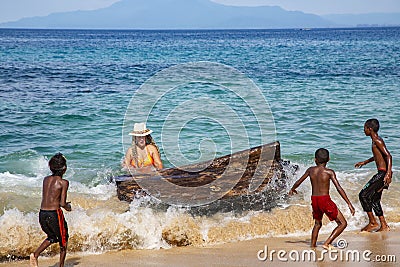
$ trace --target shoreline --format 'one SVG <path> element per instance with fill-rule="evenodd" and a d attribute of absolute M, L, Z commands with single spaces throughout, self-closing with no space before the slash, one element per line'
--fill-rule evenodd
<path fill-rule="evenodd" d="M 390 232 L 370 233 L 351 231 L 345 232 L 335 240 L 334 245 L 338 240 L 343 239 L 347 245 L 344 249 L 336 248 L 336 252 L 332 251 L 330 255 L 321 246 L 327 235 L 322 233 L 318 239 L 318 246 L 315 250 L 315 259 L 309 259 L 307 253 L 303 261 L 301 254 L 310 252 L 310 235 L 282 237 L 262 238 L 201 247 L 174 247 L 170 249 L 148 250 L 133 250 L 113 251 L 96 255 L 82 255 L 81 253 L 67 254 L 65 266 L 111 266 L 115 267 L 130 266 L 220 266 L 278 266 L 297 265 L 318 266 L 322 263 L 333 264 L 343 266 L 384 266 L 393 266 L 400 261 L 400 231 L 393 228 Z M 50 258 L 39 257 L 39 266 L 58 266 L 58 255 Z M 30 265 L 28 260 L 0 263 L 0 267 L 7 266 L 13 267 Z M 377 262 L 377 255 L 381 260 L 386 259 L 386 262 Z M 279 259 L 278 255 L 280 250 L 285 252 Z M 357 261 L 357 253 L 361 257 Z M 258 259 L 267 257 L 265 261 Z M 263 252 L 267 251 L 267 255 Z"/>

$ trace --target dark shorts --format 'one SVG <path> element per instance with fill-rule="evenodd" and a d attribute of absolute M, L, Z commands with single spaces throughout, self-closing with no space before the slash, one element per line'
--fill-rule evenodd
<path fill-rule="evenodd" d="M 61 247 L 65 247 L 69 238 L 68 233 L 68 229 L 67 224 L 64 217 L 61 209 L 53 210 L 49 211 L 45 210 L 40 210 L 39 215 L 39 222 L 43 231 L 47 234 L 47 240 L 51 243 L 59 243 Z"/>
<path fill-rule="evenodd" d="M 360 192 L 359 195 L 360 202 L 365 212 L 372 212 L 373 209 L 376 216 L 383 216 L 383 211 L 381 205 L 382 190 L 384 186 L 384 179 L 386 172 L 379 169 L 378 173 L 373 176 L 363 188 Z"/>
<path fill-rule="evenodd" d="M 313 219 L 321 221 L 324 213 L 325 214 L 326 214 L 331 221 L 335 220 L 337 217 L 338 213 L 338 209 L 336 205 L 331 199 L 329 195 L 324 195 L 320 196 L 311 196 L 313 213 Z"/>

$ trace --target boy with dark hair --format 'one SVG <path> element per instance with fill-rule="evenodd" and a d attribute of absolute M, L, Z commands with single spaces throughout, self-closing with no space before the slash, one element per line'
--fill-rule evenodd
<path fill-rule="evenodd" d="M 333 230 L 331 234 L 323 244 L 323 248 L 330 250 L 332 247 L 331 242 L 343 232 L 347 225 L 347 222 L 343 215 L 336 205 L 331 199 L 329 194 L 330 184 L 331 180 L 339 193 L 348 205 L 352 215 L 354 215 L 355 211 L 345 192 L 340 185 L 333 170 L 326 168 L 327 163 L 329 160 L 329 151 L 323 148 L 319 148 L 315 153 L 315 162 L 317 166 L 310 167 L 306 171 L 295 183 L 289 192 L 289 195 L 297 194 L 296 188 L 308 177 L 310 177 L 312 189 L 312 194 L 311 198 L 312 202 L 313 217 L 315 222 L 312 232 L 311 241 L 311 247 L 316 247 L 317 240 L 319 231 L 322 226 L 322 220 L 323 214 L 326 214 L 331 221 L 335 220 L 338 226 Z"/>
<path fill-rule="evenodd" d="M 357 169 L 371 162 L 375 162 L 378 172 L 368 182 L 359 193 L 359 199 L 364 211 L 367 212 L 369 223 L 360 230 L 371 232 L 377 229 L 379 226 L 372 212 L 372 209 L 378 217 L 380 222 L 380 227 L 377 231 L 389 231 L 390 229 L 383 215 L 383 211 L 380 203 L 383 189 L 388 189 L 390 183 L 392 178 L 392 158 L 382 138 L 378 135 L 379 127 L 379 121 L 376 119 L 368 119 L 364 125 L 364 132 L 366 136 L 370 136 L 372 141 L 372 150 L 373 156 L 367 160 L 354 164 Z"/>
<path fill-rule="evenodd" d="M 62 178 L 67 169 L 66 158 L 60 153 L 58 153 L 52 157 L 49 162 L 49 167 L 53 174 L 44 178 L 43 184 L 41 208 L 39 214 L 39 222 L 43 231 L 47 234 L 47 238 L 42 243 L 36 250 L 35 252 L 30 254 L 30 267 L 38 266 L 38 258 L 41 252 L 42 252 L 49 246 L 54 243 L 58 242 L 60 246 L 60 262 L 59 266 L 63 267 L 67 251 L 68 231 L 67 225 L 62 212 L 61 207 L 68 211 L 71 211 L 71 207 L 70 202 L 66 202 L 67 196 L 67 191 L 69 186 L 69 182 Z"/>

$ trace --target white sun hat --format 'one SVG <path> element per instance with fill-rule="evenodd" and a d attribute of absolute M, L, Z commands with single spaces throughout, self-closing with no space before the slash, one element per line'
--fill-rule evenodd
<path fill-rule="evenodd" d="M 129 133 L 129 135 L 136 136 L 146 136 L 152 133 L 153 131 L 149 129 L 147 129 L 146 124 L 147 123 L 135 123 L 134 126 L 133 131 Z"/>

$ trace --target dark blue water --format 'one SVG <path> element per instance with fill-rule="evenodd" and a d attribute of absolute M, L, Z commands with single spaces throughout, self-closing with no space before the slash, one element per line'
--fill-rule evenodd
<path fill-rule="evenodd" d="M 123 154 L 121 140 L 121 127 L 128 103 L 138 87 L 158 71 L 180 63 L 207 61 L 222 63 L 237 69 L 254 81 L 264 94 L 270 105 L 276 123 L 277 139 L 282 142 L 283 157 L 297 161 L 308 161 L 317 147 L 326 147 L 332 150 L 337 167 L 349 168 L 351 159 L 369 155 L 367 138 L 363 136 L 362 128 L 364 120 L 375 116 L 382 122 L 382 133 L 397 157 L 395 146 L 399 143 L 395 128 L 399 122 L 400 28 L 362 28 L 357 29 L 317 29 L 308 31 L 290 30 L 202 31 L 119 31 L 65 30 L 0 30 L 1 131 L 0 172 L 9 171 L 16 173 L 22 172 L 6 164 L 10 159 L 35 155 L 48 157 L 56 151 L 61 151 L 68 155 L 73 165 L 79 168 L 100 170 L 102 165 L 115 170 Z M 157 131 L 162 126 L 149 123 Z M 160 138 L 155 130 L 155 138 Z"/>

